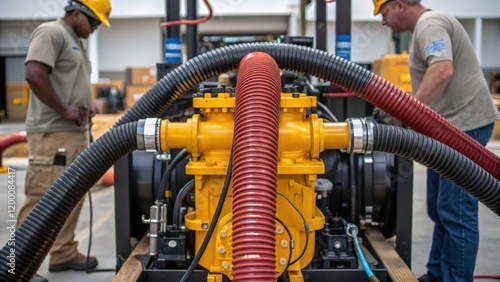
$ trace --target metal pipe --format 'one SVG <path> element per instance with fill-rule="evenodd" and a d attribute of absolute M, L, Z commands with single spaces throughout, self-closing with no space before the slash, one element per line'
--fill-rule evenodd
<path fill-rule="evenodd" d="M 351 60 L 351 0 L 343 0 L 339 1 L 336 1 L 336 20 L 335 24 L 336 30 L 336 54 L 341 57 L 347 60 Z"/>
<path fill-rule="evenodd" d="M 166 0 L 165 2 L 166 14 L 166 22 L 177 21 L 181 20 L 180 19 L 180 1 L 178 0 Z M 174 25 L 176 26 L 172 26 L 166 27 L 166 32 L 165 37 L 168 38 L 180 38 L 181 36 L 180 30 L 180 26 L 178 25 Z"/>
<path fill-rule="evenodd" d="M 198 55 L 198 34 L 197 25 L 192 24 L 186 26 L 186 36 L 187 54 L 187 58 L 190 59 Z M 187 20 L 197 20 L 197 0 L 187 0 Z"/>
<path fill-rule="evenodd" d="M 326 6 L 326 2 L 322 0 L 317 0 L 316 3 L 316 48 L 325 51 L 327 51 L 327 25 Z"/>
<path fill-rule="evenodd" d="M 182 45 L 180 28 L 179 24 L 165 27 L 164 42 L 164 58 L 165 62 L 173 64 L 182 63 Z M 165 0 L 166 14 L 166 22 L 180 21 L 180 5 L 179 0 Z"/>
<path fill-rule="evenodd" d="M 306 15 L 305 11 L 307 6 L 307 0 L 300 0 L 299 15 L 299 28 L 300 36 L 305 36 L 306 30 Z"/>

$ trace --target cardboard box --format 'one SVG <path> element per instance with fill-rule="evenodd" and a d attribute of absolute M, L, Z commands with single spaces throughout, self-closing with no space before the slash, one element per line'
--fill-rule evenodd
<path fill-rule="evenodd" d="M 496 141 L 500 140 L 500 121 L 496 121 L 494 125 L 494 129 L 491 137 L 490 140 L 496 140 Z"/>
<path fill-rule="evenodd" d="M 27 107 L 29 95 L 29 86 L 25 83 L 11 83 L 7 85 L 7 97 L 6 103 L 7 101 L 6 114 L 8 119 L 12 121 L 25 121 L 27 111 Z"/>
<path fill-rule="evenodd" d="M 156 77 L 157 70 L 156 72 L 156 67 L 152 66 L 153 67 L 139 67 L 127 68 L 126 71 L 125 79 L 126 85 L 139 85 L 146 84 L 148 85 L 155 84 L 157 80 Z"/>
<path fill-rule="evenodd" d="M 93 139 L 96 140 L 112 128 L 122 116 L 121 114 L 96 114 L 92 119 L 92 126 L 91 128 Z"/>
<path fill-rule="evenodd" d="M 128 85 L 126 88 L 126 99 L 125 97 L 126 103 L 126 108 L 129 108 L 133 106 L 150 88 L 154 86 L 154 84 L 143 84 L 139 85 Z"/>

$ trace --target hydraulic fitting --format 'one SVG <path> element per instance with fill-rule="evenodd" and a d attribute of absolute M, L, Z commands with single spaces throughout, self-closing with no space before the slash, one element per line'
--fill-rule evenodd
<path fill-rule="evenodd" d="M 138 121 L 137 132 L 137 146 L 138 150 L 155 151 L 160 151 L 160 119 L 154 118 L 148 118 L 144 119 Z"/>
<path fill-rule="evenodd" d="M 159 232 L 166 232 L 166 204 L 160 201 L 156 201 L 155 204 L 150 207 L 150 219 L 146 219 L 144 214 L 141 218 L 142 223 L 150 225 L 149 232 L 147 236 L 150 238 L 150 255 L 158 255 L 158 242 Z"/>
<path fill-rule="evenodd" d="M 373 150 L 374 136 L 373 123 L 369 120 L 365 118 L 351 118 L 346 120 L 349 128 L 350 136 L 350 140 L 349 145 L 347 149 L 347 153 L 370 154 Z"/>

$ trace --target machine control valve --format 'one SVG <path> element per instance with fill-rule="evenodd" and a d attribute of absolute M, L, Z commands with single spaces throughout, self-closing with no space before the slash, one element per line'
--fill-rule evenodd
<path fill-rule="evenodd" d="M 160 232 L 166 232 L 166 227 L 167 211 L 166 204 L 160 201 L 156 201 L 155 204 L 150 207 L 150 219 L 146 219 L 144 214 L 142 217 L 142 223 L 150 225 L 148 236 L 150 239 L 150 255 L 158 255 L 158 239 Z"/>

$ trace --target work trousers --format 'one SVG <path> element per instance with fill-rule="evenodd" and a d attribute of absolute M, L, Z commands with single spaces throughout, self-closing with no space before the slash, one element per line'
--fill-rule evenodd
<path fill-rule="evenodd" d="M 434 223 L 433 239 L 429 259 L 427 264 L 428 274 L 437 281 L 453 282 L 459 282 L 463 281 L 472 282 L 479 242 L 478 215 L 478 200 L 467 192 L 447 179 L 429 169 L 427 172 L 427 206 L 428 214 Z M 485 147 L 492 134 L 493 128 L 493 124 L 465 132 Z"/>
<path fill-rule="evenodd" d="M 81 152 L 88 146 L 89 140 L 88 132 L 48 132 L 46 133 L 27 133 L 27 139 L 29 154 L 29 160 L 26 173 L 25 188 L 25 193 L 26 199 L 19 213 L 17 222 L 18 228 L 31 211 L 52 185 Z M 78 243 L 74 239 L 74 233 L 83 202 L 83 199 L 73 211 L 70 215 L 53 245 L 50 251 L 50 264 L 59 264 L 68 262 L 77 257 L 78 253 L 77 247 Z"/>

